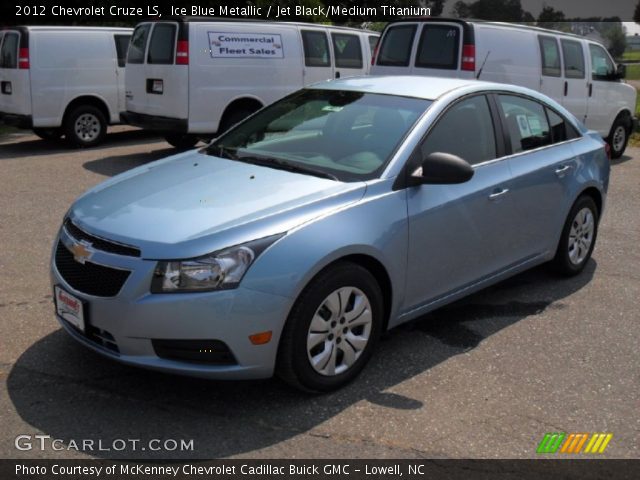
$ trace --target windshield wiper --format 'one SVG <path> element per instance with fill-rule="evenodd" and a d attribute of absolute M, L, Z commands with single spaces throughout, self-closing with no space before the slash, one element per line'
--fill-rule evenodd
<path fill-rule="evenodd" d="M 228 147 L 223 145 L 215 145 L 211 144 L 206 150 L 207 155 L 214 155 L 219 157 L 233 160 L 237 160 L 238 158 L 237 152 L 237 148 Z"/>
<path fill-rule="evenodd" d="M 306 165 L 288 162 L 283 160 L 271 157 L 248 155 L 243 155 L 241 156 L 236 156 L 235 160 L 267 167 L 299 173 L 304 173 L 319 177 L 338 181 L 338 178 L 332 174 Z"/>

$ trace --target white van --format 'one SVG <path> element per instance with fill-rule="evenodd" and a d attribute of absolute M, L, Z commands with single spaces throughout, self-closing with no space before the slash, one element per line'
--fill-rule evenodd
<path fill-rule="evenodd" d="M 102 141 L 106 133 L 108 124 L 119 123 L 120 114 L 124 109 L 124 71 L 126 52 L 133 28 L 24 26 L 0 29 L 0 117 L 5 123 L 23 128 L 31 128 L 41 138 L 56 139 L 64 135 L 72 145 L 88 147 L 96 145 Z"/>
<path fill-rule="evenodd" d="M 478 78 L 488 81 L 521 85 L 544 93 L 562 104 L 589 128 L 598 131 L 610 145 L 612 159 L 622 155 L 635 122 L 636 89 L 623 82 L 624 65 L 616 66 L 605 47 L 598 43 L 580 36 L 549 30 L 512 24 L 451 19 L 413 20 L 409 19 L 388 24 L 383 32 L 379 48 L 371 70 L 372 75 L 407 74 L 467 78 Z"/>
<path fill-rule="evenodd" d="M 176 147 L 187 148 L 194 145 L 197 141 L 223 131 L 257 110 L 310 83 L 341 77 L 365 74 L 369 72 L 371 53 L 379 37 L 377 32 L 312 24 L 253 21 L 236 21 L 179 17 L 168 20 L 144 22 L 137 25 L 131 40 L 126 66 L 126 112 L 123 116 L 124 121 L 135 126 L 164 132 L 166 140 Z"/>

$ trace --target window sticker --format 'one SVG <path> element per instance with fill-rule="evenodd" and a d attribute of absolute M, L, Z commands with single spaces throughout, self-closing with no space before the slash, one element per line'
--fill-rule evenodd
<path fill-rule="evenodd" d="M 521 138 L 526 138 L 531 136 L 532 135 L 528 120 L 526 115 L 522 114 L 520 114 L 516 116 L 521 136 Z"/>
<path fill-rule="evenodd" d="M 284 58 L 284 53 L 282 40 L 280 34 L 240 33 L 218 32 L 208 32 L 210 56 L 214 58 Z"/>

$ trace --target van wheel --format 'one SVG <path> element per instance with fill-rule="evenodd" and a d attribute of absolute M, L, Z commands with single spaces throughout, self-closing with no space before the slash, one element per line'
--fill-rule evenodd
<path fill-rule="evenodd" d="M 170 144 L 174 147 L 178 149 L 183 150 L 189 149 L 193 147 L 198 143 L 199 139 L 197 136 L 190 134 L 166 134 L 164 138 Z"/>
<path fill-rule="evenodd" d="M 291 385 L 302 390 L 314 392 L 330 391 L 343 386 L 358 375 L 370 358 L 380 335 L 383 316 L 382 293 L 376 280 L 369 271 L 358 265 L 344 262 L 336 265 L 318 275 L 299 296 L 290 314 L 282 334 L 278 354 L 277 375 Z"/>
<path fill-rule="evenodd" d="M 553 263 L 555 270 L 559 273 L 566 276 L 574 276 L 581 272 L 590 258 L 595 246 L 598 228 L 599 212 L 593 199 L 589 196 L 583 195 L 577 199 L 567 217 Z"/>
<path fill-rule="evenodd" d="M 230 112 L 225 113 L 218 130 L 218 135 L 219 135 L 225 132 L 235 125 L 254 113 L 258 109 L 249 109 L 242 108 L 238 109 L 235 109 Z"/>
<path fill-rule="evenodd" d="M 611 152 L 611 158 L 616 159 L 620 158 L 624 152 L 629 138 L 629 131 L 628 122 L 625 117 L 619 116 L 615 121 L 613 125 L 609 136 L 607 139 L 607 143 L 609 144 Z"/>
<path fill-rule="evenodd" d="M 60 128 L 34 128 L 33 130 L 34 134 L 44 140 L 49 141 L 55 141 L 59 140 L 63 133 Z"/>
<path fill-rule="evenodd" d="M 64 130 L 67 141 L 72 145 L 78 147 L 92 147 L 97 145 L 102 142 L 106 134 L 107 126 L 107 121 L 102 111 L 96 107 L 91 105 L 82 105 L 73 110 L 67 117 L 65 121 Z"/>

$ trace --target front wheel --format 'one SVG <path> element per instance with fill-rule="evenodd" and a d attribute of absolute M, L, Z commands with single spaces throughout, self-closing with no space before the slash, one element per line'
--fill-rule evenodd
<path fill-rule="evenodd" d="M 592 198 L 586 195 L 578 198 L 571 210 L 564 225 L 560 241 L 553 263 L 556 271 L 567 276 L 577 275 L 583 270 L 591 256 L 595 245 L 597 235 L 599 214 L 596 204 Z"/>
<path fill-rule="evenodd" d="M 304 290 L 294 305 L 282 335 L 278 356 L 277 373 L 286 382 L 302 390 L 316 392 L 330 391 L 343 386 L 357 376 L 370 358 L 381 332 L 383 313 L 382 293 L 376 280 L 364 267 L 351 263 L 341 263 L 319 274 Z"/>
<path fill-rule="evenodd" d="M 611 159 L 619 159 L 623 154 L 626 148 L 629 138 L 629 128 L 626 120 L 622 117 L 618 117 L 613 124 L 609 137 L 607 139 L 607 143 L 609 144 L 611 152 Z"/>

